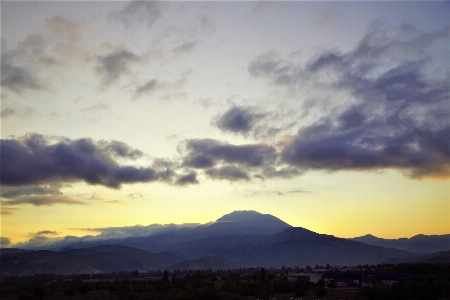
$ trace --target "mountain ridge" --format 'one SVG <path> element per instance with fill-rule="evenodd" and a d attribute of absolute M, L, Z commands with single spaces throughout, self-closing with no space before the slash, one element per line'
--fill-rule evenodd
<path fill-rule="evenodd" d="M 410 238 L 387 239 L 381 238 L 375 236 L 370 234 L 366 234 L 366 235 L 358 237 L 352 238 L 350 240 L 356 241 L 364 243 L 368 245 L 376 246 L 388 248 L 393 248 L 410 252 L 418 254 L 423 254 L 434 253 L 436 252 L 450 250 L 450 234 L 440 235 L 431 235 L 419 234 L 415 235 Z"/>

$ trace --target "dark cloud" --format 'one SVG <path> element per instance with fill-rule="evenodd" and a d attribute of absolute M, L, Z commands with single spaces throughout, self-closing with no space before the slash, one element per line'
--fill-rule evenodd
<path fill-rule="evenodd" d="M 286 145 L 282 152 L 283 160 L 302 169 L 351 170 L 364 170 L 390 168 L 398 169 L 411 177 L 450 177 L 450 126 L 441 130 L 424 132 L 417 128 L 405 129 L 395 134 L 394 128 L 385 133 L 370 137 L 371 128 L 363 128 L 344 133 L 330 131 L 325 134 L 320 134 L 313 138 L 303 138 L 301 134 L 290 143 Z"/>
<path fill-rule="evenodd" d="M 86 108 L 79 110 L 82 112 L 97 112 L 103 110 L 110 110 L 110 105 L 106 103 L 100 102 L 99 102 L 95 104 Z"/>
<path fill-rule="evenodd" d="M 163 83 L 159 82 L 157 79 L 153 79 L 140 86 L 138 86 L 135 92 L 134 98 L 140 97 L 143 94 L 150 94 L 159 89 L 163 86 Z"/>
<path fill-rule="evenodd" d="M 219 162 L 237 164 L 248 167 L 260 167 L 266 164 L 272 163 L 276 160 L 277 156 L 275 148 L 265 144 L 243 145 L 234 145 L 220 142 L 216 140 L 208 139 L 200 139 L 198 140 L 190 140 L 186 142 L 186 149 L 188 152 L 184 159 L 184 165 L 196 168 L 207 168 L 212 166 Z"/>
<path fill-rule="evenodd" d="M 283 65 L 283 61 L 276 59 L 276 55 L 271 52 L 260 55 L 249 64 L 248 70 L 251 75 L 256 76 L 271 76 L 279 74 L 286 75 L 281 73 L 287 71 L 287 67 Z"/>
<path fill-rule="evenodd" d="M 198 180 L 197 179 L 197 173 L 194 171 L 180 177 L 176 180 L 175 184 L 180 186 L 184 186 L 192 184 L 199 184 Z"/>
<path fill-rule="evenodd" d="M 262 171 L 263 171 L 263 173 L 264 177 L 273 178 L 292 178 L 304 174 L 294 166 L 279 166 L 275 164 L 273 165 L 269 165 L 264 167 Z"/>
<path fill-rule="evenodd" d="M 15 106 L 9 106 L 3 105 L 3 106 L 0 113 L 0 117 L 2 118 L 6 118 L 14 116 L 23 117 L 28 117 L 33 115 L 36 113 L 34 109 L 35 108 L 27 107 L 22 107 L 17 105 Z"/>
<path fill-rule="evenodd" d="M 20 93 L 27 89 L 33 90 L 37 90 L 44 89 L 44 85 L 28 68 L 21 66 L 13 64 L 10 60 L 7 54 L 1 54 L 1 86 L 17 93 Z"/>
<path fill-rule="evenodd" d="M 295 190 L 290 190 L 289 193 L 310 193 L 310 191 L 299 189 L 293 189 Z"/>
<path fill-rule="evenodd" d="M 338 117 L 338 119 L 341 125 L 344 130 L 361 126 L 365 120 L 365 116 L 358 112 L 352 109 L 345 112 Z"/>
<path fill-rule="evenodd" d="M 253 128 L 256 121 L 264 117 L 264 114 L 258 113 L 254 111 L 256 109 L 249 107 L 242 107 L 234 106 L 220 116 L 216 122 L 217 126 L 224 131 L 230 131 L 236 133 L 246 133 L 250 132 Z"/>
<path fill-rule="evenodd" d="M 19 187 L 3 186 L 0 196 L 2 197 L 2 204 L 7 205 L 12 205 L 31 204 L 37 206 L 50 206 L 56 204 L 86 204 L 86 203 L 72 198 L 68 196 L 63 194 L 59 189 L 55 187 L 41 186 L 29 186 Z"/>
<path fill-rule="evenodd" d="M 39 71 L 38 68 L 40 63 L 46 64 L 53 59 L 49 57 L 45 54 L 47 45 L 45 39 L 42 35 L 33 34 L 26 37 L 23 41 L 19 41 L 15 49 L 9 49 L 5 38 L 1 38 L 1 86 L 11 91 L 13 91 L 19 94 L 26 90 L 39 90 L 46 89 L 47 85 L 38 76 Z"/>
<path fill-rule="evenodd" d="M 231 166 L 227 166 L 216 168 L 207 169 L 205 172 L 210 178 L 215 179 L 223 180 L 236 181 L 249 181 L 250 179 L 249 175 L 246 172 L 235 166 L 229 165 Z"/>
<path fill-rule="evenodd" d="M 30 233 L 31 236 L 40 235 L 56 235 L 60 234 L 56 231 L 46 230 L 41 230 L 43 231 L 39 231 L 35 233 Z"/>
<path fill-rule="evenodd" d="M 20 196 L 37 195 L 62 195 L 62 193 L 59 189 L 51 187 L 35 186 L 27 186 L 29 187 L 9 188 L 5 188 L 0 192 L 0 196 L 4 198 L 15 198 Z"/>
<path fill-rule="evenodd" d="M 269 79 L 273 84 L 287 87 L 291 90 L 304 91 L 304 85 L 317 86 L 323 91 L 347 96 L 348 100 L 334 101 L 335 107 L 323 110 L 323 116 L 314 123 L 303 125 L 296 136 L 282 145 L 281 159 L 301 174 L 309 169 L 338 170 L 361 170 L 396 169 L 408 176 L 416 178 L 429 177 L 450 177 L 450 125 L 441 118 L 438 110 L 450 112 L 450 87 L 448 83 L 448 75 L 438 71 L 444 56 L 433 55 L 438 52 L 446 53 L 445 43 L 450 37 L 450 26 L 434 32 L 423 32 L 410 25 L 404 25 L 393 28 L 376 23 L 369 28 L 367 33 L 352 51 L 345 53 L 335 51 L 325 51 L 304 64 L 266 54 L 257 57 L 249 65 L 250 75 Z"/>
<path fill-rule="evenodd" d="M 13 198 L 2 202 L 7 205 L 14 205 L 31 204 L 35 206 L 51 206 L 55 204 L 59 204 L 80 205 L 87 203 L 77 200 L 73 199 L 65 195 L 28 195 L 26 196 L 22 196 Z"/>
<path fill-rule="evenodd" d="M 129 51 L 125 50 L 120 50 L 122 51 L 117 51 L 108 55 L 102 56 L 97 56 L 97 63 L 96 72 L 102 76 L 102 82 L 104 86 L 108 86 L 112 83 L 117 81 L 121 76 L 129 71 L 129 64 L 140 60 L 140 57 L 133 53 Z"/>
<path fill-rule="evenodd" d="M 11 240 L 9 238 L 5 237 L 0 237 L 0 245 L 2 246 L 9 245 L 11 244 Z"/>
<path fill-rule="evenodd" d="M 123 142 L 113 140 L 109 142 L 102 140 L 98 142 L 99 146 L 106 150 L 110 152 L 114 155 L 118 157 L 126 158 L 131 159 L 136 159 L 140 158 L 144 156 L 144 154 L 141 150 L 134 148 L 131 147 L 127 144 Z"/>
<path fill-rule="evenodd" d="M 133 25 L 139 25 L 142 23 L 147 23 L 148 27 L 153 26 L 158 19 L 162 17 L 163 13 L 167 8 L 169 4 L 162 1 L 131 1 L 124 6 L 121 10 L 112 12 L 109 16 L 108 15 L 109 19 L 117 21 L 121 23 L 127 28 Z"/>
<path fill-rule="evenodd" d="M 186 42 L 172 49 L 172 51 L 178 54 L 187 53 L 191 52 L 195 47 L 197 42 L 195 41 L 188 41 L 190 42 Z"/>
<path fill-rule="evenodd" d="M 133 200 L 138 199 L 142 199 L 144 198 L 142 194 L 140 193 L 131 193 L 126 196 L 129 197 Z"/>
<path fill-rule="evenodd" d="M 147 182 L 162 180 L 170 180 L 174 174 L 173 170 L 161 168 L 126 166 L 120 166 L 115 158 L 120 157 L 133 159 L 141 155 L 140 151 L 131 150 L 123 144 L 115 142 L 109 143 L 103 141 L 98 143 L 88 138 L 73 140 L 53 137 L 53 144 L 51 138 L 36 134 L 30 134 L 17 139 L 5 139 L 1 141 L 1 157 L 2 165 L 0 182 L 5 185 L 29 185 L 55 181 L 84 181 L 89 184 L 118 188 L 124 183 Z M 44 198 L 35 197 L 31 199 L 27 198 L 21 201 L 32 203 L 45 203 Z M 70 203 L 67 199 L 55 196 L 55 200 Z M 17 205 L 20 199 L 15 199 Z"/>

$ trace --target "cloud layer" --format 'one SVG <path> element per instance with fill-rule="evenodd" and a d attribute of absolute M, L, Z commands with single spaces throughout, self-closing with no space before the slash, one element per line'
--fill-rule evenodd
<path fill-rule="evenodd" d="M 170 179 L 174 172 L 169 169 L 160 170 L 150 167 L 136 167 L 128 165 L 122 166 L 117 161 L 117 157 L 134 159 L 143 155 L 139 150 L 133 149 L 124 143 L 115 141 L 111 142 L 101 141 L 97 143 L 90 139 L 73 140 L 61 138 L 51 138 L 36 134 L 31 134 L 17 139 L 7 139 L 1 140 L 1 159 L 2 163 L 1 174 L 1 183 L 7 185 L 24 185 L 37 184 L 54 181 L 59 182 L 83 181 L 89 184 L 118 188 L 124 183 L 147 182 Z"/>
<path fill-rule="evenodd" d="M 337 96 L 348 95 L 329 102 L 331 109 L 321 109 L 321 118 L 316 118 L 313 123 L 303 125 L 296 135 L 283 144 L 280 156 L 284 162 L 301 170 L 318 169 L 331 171 L 340 170 L 355 170 L 396 169 L 413 178 L 450 176 L 450 125 L 439 111 L 450 112 L 450 88 L 446 75 L 438 73 L 440 57 L 433 59 L 429 51 L 443 51 L 443 42 L 450 37 L 450 26 L 432 33 L 424 33 L 409 25 L 403 25 L 396 28 L 384 28 L 380 23 L 375 23 L 354 49 L 345 54 L 335 50 L 325 51 L 305 64 L 296 63 L 273 54 L 263 54 L 254 59 L 249 65 L 249 73 L 254 76 L 269 79 L 274 85 L 298 92 L 303 88 L 317 86 Z"/>

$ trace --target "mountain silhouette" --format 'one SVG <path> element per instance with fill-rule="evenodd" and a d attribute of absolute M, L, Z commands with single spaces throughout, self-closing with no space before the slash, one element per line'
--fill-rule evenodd
<path fill-rule="evenodd" d="M 442 235 L 424 235 L 422 234 L 416 235 L 410 238 L 388 239 L 379 238 L 370 234 L 364 235 L 366 236 L 357 237 L 350 239 L 352 240 L 364 243 L 370 245 L 389 248 L 393 248 L 419 254 L 424 254 L 433 253 L 441 251 L 445 251 L 450 249 L 450 234 Z"/>
<path fill-rule="evenodd" d="M 57 251 L 37 251 L 17 253 L 17 250 L 0 256 L 1 269 L 12 274 L 43 272 L 55 273 L 76 272 L 83 270 L 91 270 L 104 272 L 126 270 L 142 270 L 166 268 L 170 266 L 174 268 L 183 266 L 193 268 L 205 266 L 221 268 L 230 265 L 241 267 L 253 266 L 268 267 L 318 265 L 344 265 L 373 264 L 396 260 L 404 260 L 414 257 L 412 253 L 402 250 L 371 245 L 351 239 L 338 238 L 332 235 L 320 234 L 301 227 L 293 227 L 274 216 L 253 211 L 235 211 L 219 218 L 214 222 L 192 227 L 172 226 L 168 229 L 149 236 L 129 237 L 130 238 L 98 241 L 81 242 L 58 247 Z M 365 240 L 373 240 L 377 237 L 366 236 Z M 426 240 L 425 236 L 417 237 Z M 13 262 L 18 262 L 15 266 Z"/>

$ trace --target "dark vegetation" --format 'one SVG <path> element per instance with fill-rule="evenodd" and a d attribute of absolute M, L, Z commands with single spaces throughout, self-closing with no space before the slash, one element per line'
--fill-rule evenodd
<path fill-rule="evenodd" d="M 450 299 L 450 264 L 422 264 L 380 265 L 372 266 L 366 265 L 344 270 L 327 266 L 308 267 L 306 272 L 323 272 L 323 279 L 315 283 L 300 279 L 289 281 L 287 276 L 296 270 L 289 268 L 247 268 L 220 270 L 205 269 L 200 271 L 176 270 L 172 272 L 167 271 L 129 272 L 117 272 L 97 274 L 57 275 L 53 274 L 41 274 L 29 276 L 5 276 L 0 283 L 0 299 L 118 299 L 137 300 L 141 299 L 176 300 L 203 300 L 217 299 L 221 300 L 260 299 L 288 299 L 293 298 L 312 299 L 328 297 L 326 299 L 381 300 Z M 336 282 L 345 278 L 365 278 L 365 275 L 374 279 L 370 287 L 361 287 L 361 281 L 353 287 L 341 288 L 337 286 Z M 402 274 L 404 279 L 389 286 L 384 286 L 380 280 L 383 274 Z M 328 271 L 324 267 L 330 267 Z"/>

